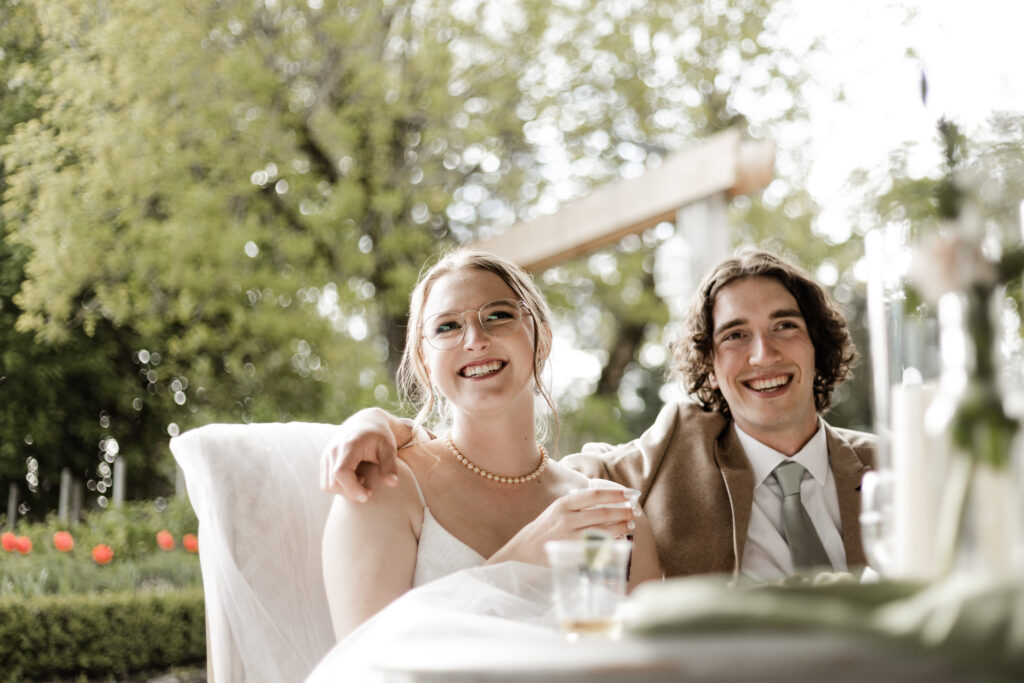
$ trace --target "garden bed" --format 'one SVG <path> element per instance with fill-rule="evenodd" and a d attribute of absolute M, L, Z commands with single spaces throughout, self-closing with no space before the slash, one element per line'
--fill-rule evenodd
<path fill-rule="evenodd" d="M 0 662 L 0 681 L 31 680 L 128 680 L 195 681 L 206 657 L 204 603 L 196 537 L 196 519 L 187 501 L 159 502 L 130 503 L 118 509 L 93 511 L 79 524 L 64 524 L 53 518 L 32 525 L 23 522 L 0 538 Z M 170 672 L 176 669 L 188 672 L 182 677 Z"/>

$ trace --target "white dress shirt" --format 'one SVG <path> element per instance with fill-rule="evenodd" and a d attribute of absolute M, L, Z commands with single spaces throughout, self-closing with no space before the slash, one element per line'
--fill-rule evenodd
<path fill-rule="evenodd" d="M 801 500 L 820 538 L 834 570 L 843 572 L 847 569 L 835 480 L 829 464 L 825 431 L 819 418 L 817 431 L 801 450 L 790 458 L 758 441 L 734 425 L 744 451 L 752 467 L 754 482 L 753 504 L 740 570 L 744 576 L 760 581 L 774 581 L 794 574 L 793 562 L 784 536 L 781 506 L 782 497 L 781 490 L 772 473 L 776 466 L 787 460 L 794 460 L 802 465 L 807 471 L 801 483 Z"/>

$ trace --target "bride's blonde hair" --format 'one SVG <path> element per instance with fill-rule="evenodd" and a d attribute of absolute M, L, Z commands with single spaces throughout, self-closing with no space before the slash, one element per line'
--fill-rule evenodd
<path fill-rule="evenodd" d="M 514 263 L 490 253 L 460 248 L 446 253 L 433 265 L 425 268 L 411 294 L 408 324 L 405 347 L 397 374 L 397 384 L 403 398 L 417 408 L 416 423 L 433 427 L 446 426 L 451 422 L 450 406 L 446 398 L 436 390 L 430 380 L 422 353 L 422 333 L 424 306 L 433 284 L 443 275 L 463 269 L 473 269 L 496 274 L 514 293 L 516 299 L 526 304 L 533 327 L 533 378 L 536 390 L 557 422 L 557 413 L 548 388 L 541 376 L 551 351 L 550 310 L 531 276 Z M 545 432 L 546 423 L 541 413 L 537 431 Z"/>

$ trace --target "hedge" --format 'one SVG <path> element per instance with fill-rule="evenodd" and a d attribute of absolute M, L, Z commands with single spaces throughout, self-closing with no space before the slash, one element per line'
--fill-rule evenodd
<path fill-rule="evenodd" d="M 49 595 L 30 598 L 0 597 L 0 681 L 42 680 L 79 677 L 123 677 L 128 674 L 203 663 L 206 655 L 204 602 L 202 589 L 190 588 L 176 591 L 99 593 L 74 595 Z"/>

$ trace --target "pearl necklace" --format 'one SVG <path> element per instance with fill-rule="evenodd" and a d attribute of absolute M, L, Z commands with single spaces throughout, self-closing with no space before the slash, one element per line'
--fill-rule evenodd
<path fill-rule="evenodd" d="M 450 451 L 455 458 L 468 469 L 486 479 L 506 484 L 517 484 L 529 482 L 539 477 L 546 468 L 548 460 L 547 452 L 541 444 L 537 444 L 540 457 L 540 461 L 536 469 L 526 475 L 513 477 L 495 474 L 481 468 L 465 457 L 455 445 L 452 439 L 451 432 L 447 436 L 447 444 Z"/>

